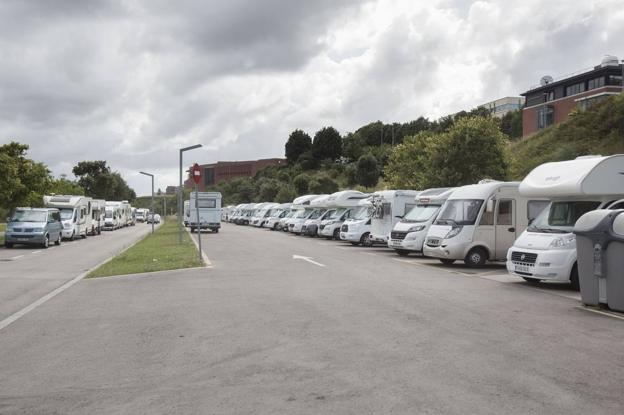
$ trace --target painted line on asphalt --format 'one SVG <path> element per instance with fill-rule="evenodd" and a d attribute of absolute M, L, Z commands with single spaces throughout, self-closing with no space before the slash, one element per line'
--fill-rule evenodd
<path fill-rule="evenodd" d="M 213 266 L 211 262 L 203 250 L 201 252 L 202 258 L 204 262 L 204 268 L 213 268 Z M 189 229 L 185 227 L 186 232 L 189 234 L 190 238 L 196 247 L 196 248 L 199 252 L 199 246 L 198 242 L 193 236 Z"/>
<path fill-rule="evenodd" d="M 293 254 L 292 259 L 299 260 L 303 260 L 307 262 L 311 263 L 320 267 L 325 267 L 325 265 L 320 263 L 313 260 L 309 257 L 302 256 L 298 255 L 294 255 Z"/>
<path fill-rule="evenodd" d="M 43 252 L 40 250 L 36 251 L 31 252 L 31 254 L 35 254 Z"/>
<path fill-rule="evenodd" d="M 610 312 L 594 309 L 587 306 L 577 306 L 576 308 L 594 313 L 599 314 L 610 317 L 622 320 L 624 320 L 624 315 L 621 315 Z"/>
<path fill-rule="evenodd" d="M 11 257 L 7 260 L 11 261 L 14 261 L 23 257 L 25 256 L 23 255 L 19 255 L 17 256 Z"/>

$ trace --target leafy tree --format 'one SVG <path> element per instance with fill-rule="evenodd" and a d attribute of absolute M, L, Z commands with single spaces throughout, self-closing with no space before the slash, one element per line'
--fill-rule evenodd
<path fill-rule="evenodd" d="M 293 185 L 298 195 L 302 195 L 307 194 L 309 189 L 310 178 L 311 177 L 306 174 L 300 174 L 293 178 Z"/>
<path fill-rule="evenodd" d="M 339 187 L 337 183 L 332 179 L 328 176 L 323 174 L 318 176 L 311 179 L 309 183 L 309 189 L 310 193 L 315 194 L 330 194 L 338 191 Z"/>
<path fill-rule="evenodd" d="M 57 179 L 51 179 L 47 193 L 52 193 L 62 195 L 84 195 L 85 190 L 79 185 L 75 182 L 67 179 L 63 177 Z"/>
<path fill-rule="evenodd" d="M 289 164 L 293 164 L 297 162 L 302 154 L 312 149 L 312 141 L 309 135 L 302 131 L 303 130 L 295 129 L 290 135 L 285 145 L 285 155 L 287 160 Z"/>
<path fill-rule="evenodd" d="M 368 155 L 364 155 L 359 158 L 356 166 L 357 170 L 356 172 L 357 182 L 363 186 L 367 187 L 371 187 L 376 185 L 378 181 L 380 173 L 377 160 L 373 155 L 369 154 Z"/>
<path fill-rule="evenodd" d="M 432 141 L 431 163 L 428 177 L 430 186 L 457 186 L 475 183 L 484 178 L 499 179 L 507 179 L 507 163 L 505 151 L 507 142 L 504 134 L 500 132 L 496 120 L 482 117 L 463 117 L 456 121 L 450 129 Z"/>
<path fill-rule="evenodd" d="M 47 192 L 51 179 L 50 172 L 44 164 L 26 158 L 26 152 L 30 146 L 11 141 L 10 143 L 0 146 L 0 205 L 10 212 L 17 206 L 29 206 L 38 207 L 42 205 L 42 196 Z"/>
<path fill-rule="evenodd" d="M 112 172 L 105 161 L 99 160 L 97 161 L 83 161 L 78 163 L 72 170 L 75 176 L 78 177 L 78 184 L 85 189 L 85 194 L 90 197 L 107 200 L 123 200 L 134 201 L 136 198 L 136 193 L 130 188 L 122 177 L 118 172 Z"/>
<path fill-rule="evenodd" d="M 366 142 L 362 136 L 362 135 L 356 132 L 357 133 L 349 133 L 344 137 L 343 142 L 343 154 L 348 160 L 353 162 L 358 160 L 360 156 L 364 155 L 366 151 Z"/>
<path fill-rule="evenodd" d="M 295 199 L 297 195 L 294 189 L 290 186 L 281 186 L 281 187 L 274 200 L 278 203 L 287 203 L 291 202 Z"/>
<path fill-rule="evenodd" d="M 345 169 L 344 174 L 346 180 L 346 184 L 349 186 L 353 186 L 358 184 L 357 169 L 357 163 L 351 163 L 347 165 Z"/>
<path fill-rule="evenodd" d="M 522 110 L 517 110 L 515 111 L 511 111 L 506 114 L 501 118 L 500 123 L 500 128 L 503 133 L 514 139 L 522 137 Z"/>
<path fill-rule="evenodd" d="M 336 160 L 340 158 L 342 154 L 342 139 L 338 131 L 332 127 L 325 127 L 316 132 L 312 145 L 312 152 L 316 160 L 320 162 L 320 161 L 325 159 Z"/>
<path fill-rule="evenodd" d="M 282 186 L 280 182 L 274 179 L 266 179 L 258 188 L 258 193 L 256 199 L 260 202 L 271 202 L 275 200 L 277 195 L 279 191 Z"/>
<path fill-rule="evenodd" d="M 428 179 L 430 175 L 429 168 L 431 153 L 431 143 L 435 136 L 434 134 L 428 131 L 424 131 L 414 136 L 405 138 L 404 143 L 395 147 L 390 156 L 387 164 L 384 170 L 384 176 L 386 181 L 392 188 L 411 189 L 425 189 L 428 185 Z"/>

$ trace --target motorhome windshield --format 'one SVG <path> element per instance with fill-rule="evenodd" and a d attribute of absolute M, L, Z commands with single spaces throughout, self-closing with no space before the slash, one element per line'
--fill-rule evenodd
<path fill-rule="evenodd" d="M 112 218 L 113 216 L 113 211 L 111 210 L 106 210 L 105 213 L 105 218 Z"/>
<path fill-rule="evenodd" d="M 61 208 L 60 211 L 61 220 L 69 220 L 73 218 L 74 214 L 74 209 L 70 208 Z"/>
<path fill-rule="evenodd" d="M 351 217 L 355 220 L 362 220 L 370 218 L 372 215 L 372 211 L 371 207 L 367 206 L 360 206 L 356 211 L 352 213 Z"/>
<path fill-rule="evenodd" d="M 459 199 L 457 200 L 449 200 L 439 215 L 435 223 L 438 225 L 474 225 L 479 214 L 483 201 L 480 199 Z"/>
<path fill-rule="evenodd" d="M 438 211 L 441 205 L 431 204 L 418 204 L 403 217 L 402 222 L 408 222 L 413 223 L 426 222 L 432 218 Z"/>
<path fill-rule="evenodd" d="M 325 209 L 315 209 L 311 214 L 309 217 L 309 219 L 317 219 L 327 210 Z"/>
<path fill-rule="evenodd" d="M 546 233 L 571 233 L 576 222 L 582 215 L 599 207 L 601 202 L 597 201 L 563 201 L 561 202 L 552 202 L 549 209 L 544 209 L 527 229 L 529 232 Z"/>
<path fill-rule="evenodd" d="M 43 211 L 18 210 L 17 210 L 10 219 L 10 222 L 47 222 L 47 212 Z"/>
<path fill-rule="evenodd" d="M 338 208 L 336 209 L 331 211 L 325 219 L 328 220 L 336 220 L 342 217 L 342 216 L 345 212 L 348 209 L 346 208 Z"/>
<path fill-rule="evenodd" d="M 307 218 L 307 217 L 312 210 L 311 208 L 305 208 L 303 209 L 299 209 L 294 216 L 295 219 L 300 219 Z"/>

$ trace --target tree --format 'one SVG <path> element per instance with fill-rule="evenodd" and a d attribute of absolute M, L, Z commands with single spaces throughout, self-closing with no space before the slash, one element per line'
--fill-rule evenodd
<path fill-rule="evenodd" d="M 67 179 L 63 177 L 57 179 L 51 179 L 47 193 L 52 193 L 60 195 L 84 195 L 85 190 L 79 185 L 75 182 Z"/>
<path fill-rule="evenodd" d="M 384 169 L 384 176 L 386 181 L 392 188 L 409 189 L 424 189 L 428 187 L 429 168 L 431 153 L 431 142 L 436 136 L 432 133 L 428 131 L 424 131 L 414 136 L 410 137 L 406 137 L 403 143 L 394 148 Z"/>
<path fill-rule="evenodd" d="M 293 201 L 297 195 L 294 189 L 290 186 L 282 186 L 277 194 L 274 200 L 278 203 L 288 203 Z"/>
<path fill-rule="evenodd" d="M 265 179 L 263 183 L 258 186 L 258 191 L 256 198 L 259 202 L 271 202 L 275 200 L 277 195 L 279 191 L 282 186 L 280 182 L 274 179 Z"/>
<path fill-rule="evenodd" d="M 358 160 L 361 155 L 365 154 L 366 148 L 365 149 L 366 143 L 362 135 L 356 132 L 357 133 L 349 133 L 344 137 L 343 142 L 343 154 L 348 160 L 353 162 Z"/>
<path fill-rule="evenodd" d="M 78 177 L 78 184 L 85 189 L 85 194 L 96 199 L 113 200 L 124 200 L 133 201 L 136 197 L 136 193 L 130 188 L 122 177 L 118 172 L 112 172 L 105 161 L 97 160 L 99 161 L 83 161 L 78 163 L 72 170 L 75 176 Z"/>
<path fill-rule="evenodd" d="M 317 159 L 313 153 L 311 149 L 302 154 L 299 158 L 299 163 L 302 169 L 305 170 L 310 170 L 318 168 L 320 164 L 320 160 Z"/>
<path fill-rule="evenodd" d="M 328 159 L 334 161 L 341 157 L 342 153 L 342 139 L 338 131 L 332 127 L 325 127 L 316 132 L 312 145 L 312 151 L 316 160 L 320 162 L 321 160 Z"/>
<path fill-rule="evenodd" d="M 507 113 L 501 118 L 500 123 L 500 128 L 502 132 L 510 137 L 510 138 L 515 139 L 522 137 L 522 110 L 517 110 L 515 111 L 511 111 Z"/>
<path fill-rule="evenodd" d="M 330 194 L 338 191 L 339 187 L 337 183 L 332 179 L 328 176 L 323 174 L 318 176 L 311 179 L 309 183 L 309 191 L 313 194 Z"/>
<path fill-rule="evenodd" d="M 507 163 L 505 151 L 507 143 L 505 136 L 498 128 L 497 121 L 491 118 L 479 117 L 465 117 L 457 120 L 447 132 L 441 134 L 430 142 L 432 148 L 430 158 L 431 162 L 428 177 L 429 186 L 458 186 L 476 183 L 480 180 L 487 178 L 503 180 L 507 178 Z"/>
<path fill-rule="evenodd" d="M 293 179 L 293 185 L 298 195 L 303 195 L 307 193 L 309 188 L 310 177 L 306 174 L 303 173 L 298 175 Z"/>
<path fill-rule="evenodd" d="M 285 145 L 285 155 L 288 162 L 291 165 L 297 162 L 302 154 L 312 149 L 312 142 L 310 136 L 301 130 L 295 129 L 290 135 Z"/>
<path fill-rule="evenodd" d="M 380 173 L 377 160 L 373 155 L 369 154 L 361 156 L 359 159 L 358 158 L 356 175 L 358 183 L 363 186 L 368 187 L 372 187 L 376 185 L 378 181 Z"/>

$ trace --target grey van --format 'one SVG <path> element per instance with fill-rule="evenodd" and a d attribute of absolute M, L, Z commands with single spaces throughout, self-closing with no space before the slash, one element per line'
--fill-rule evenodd
<path fill-rule="evenodd" d="M 59 210 L 52 208 L 17 208 L 12 216 L 8 219 L 5 234 L 5 248 L 12 248 L 15 244 L 38 245 L 44 248 L 48 248 L 50 242 L 54 242 L 57 246 L 61 244 L 61 238 L 62 224 Z"/>

